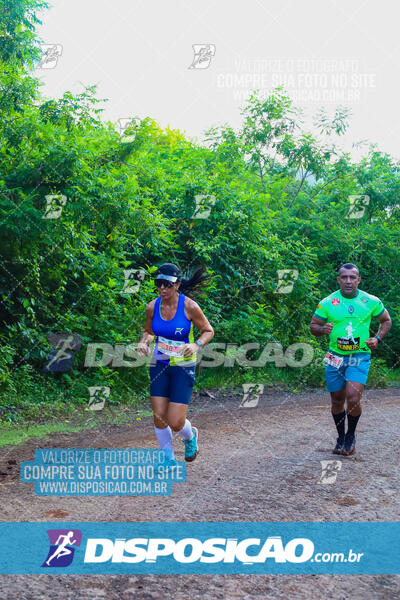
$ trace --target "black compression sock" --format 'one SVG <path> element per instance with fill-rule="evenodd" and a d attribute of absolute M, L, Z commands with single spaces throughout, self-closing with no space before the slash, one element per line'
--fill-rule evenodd
<path fill-rule="evenodd" d="M 333 419 L 334 419 L 338 434 L 339 437 L 344 437 L 345 433 L 345 422 L 346 412 L 344 411 L 341 413 L 336 414 L 332 413 Z"/>
<path fill-rule="evenodd" d="M 350 435 L 354 435 L 357 424 L 359 419 L 361 415 L 355 416 L 348 414 L 347 415 L 348 425 L 348 429 L 347 433 Z"/>

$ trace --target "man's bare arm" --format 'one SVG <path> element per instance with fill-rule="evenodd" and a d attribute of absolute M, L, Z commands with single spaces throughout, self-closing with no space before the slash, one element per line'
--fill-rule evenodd
<path fill-rule="evenodd" d="M 378 335 L 382 338 L 388 333 L 391 328 L 392 324 L 391 318 L 387 310 L 385 310 L 378 318 L 380 325 L 377 335 Z"/>
<path fill-rule="evenodd" d="M 316 337 L 320 337 L 324 335 L 329 335 L 333 328 L 333 322 L 329 323 L 324 323 L 326 322 L 314 316 L 313 315 L 310 325 L 310 330 L 312 335 Z"/>

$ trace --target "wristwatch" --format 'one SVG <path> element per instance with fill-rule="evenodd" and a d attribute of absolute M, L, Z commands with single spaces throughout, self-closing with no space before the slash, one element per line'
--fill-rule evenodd
<path fill-rule="evenodd" d="M 378 343 L 382 342 L 382 338 L 378 335 L 373 336 L 378 340 Z"/>
<path fill-rule="evenodd" d="M 195 343 L 200 347 L 203 346 L 203 342 L 201 340 L 197 340 Z"/>

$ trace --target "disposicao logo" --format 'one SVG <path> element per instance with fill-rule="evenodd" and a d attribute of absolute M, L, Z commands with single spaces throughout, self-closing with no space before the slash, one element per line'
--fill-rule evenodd
<path fill-rule="evenodd" d="M 84 563 L 104 563 L 112 559 L 112 563 L 154 563 L 161 557 L 171 557 L 178 563 L 193 563 L 198 561 L 202 563 L 234 563 L 236 560 L 245 564 L 263 563 L 268 559 L 272 559 L 277 563 L 300 563 L 308 561 L 314 554 L 314 545 L 312 541 L 306 538 L 294 538 L 284 545 L 280 536 L 271 536 L 263 541 L 259 538 L 249 538 L 241 540 L 230 538 L 211 538 L 203 540 L 192 537 L 177 541 L 167 538 L 136 538 L 128 539 L 88 538 L 84 558 Z"/>
<path fill-rule="evenodd" d="M 53 529 L 47 531 L 50 543 L 50 548 L 47 557 L 41 567 L 64 567 L 68 566 L 72 563 L 76 547 L 80 546 L 82 538 L 82 531 L 75 529 Z"/>

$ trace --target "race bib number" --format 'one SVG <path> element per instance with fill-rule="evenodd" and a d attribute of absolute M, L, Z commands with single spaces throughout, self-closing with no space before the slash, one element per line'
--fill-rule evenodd
<path fill-rule="evenodd" d="M 166 355 L 174 357 L 182 357 L 182 355 L 179 351 L 187 342 L 180 341 L 170 340 L 159 335 L 158 342 L 158 351 Z"/>
<path fill-rule="evenodd" d="M 324 360 L 324 364 L 332 366 L 338 368 L 343 364 L 343 357 L 340 357 L 332 354 L 328 352 L 325 356 Z"/>

